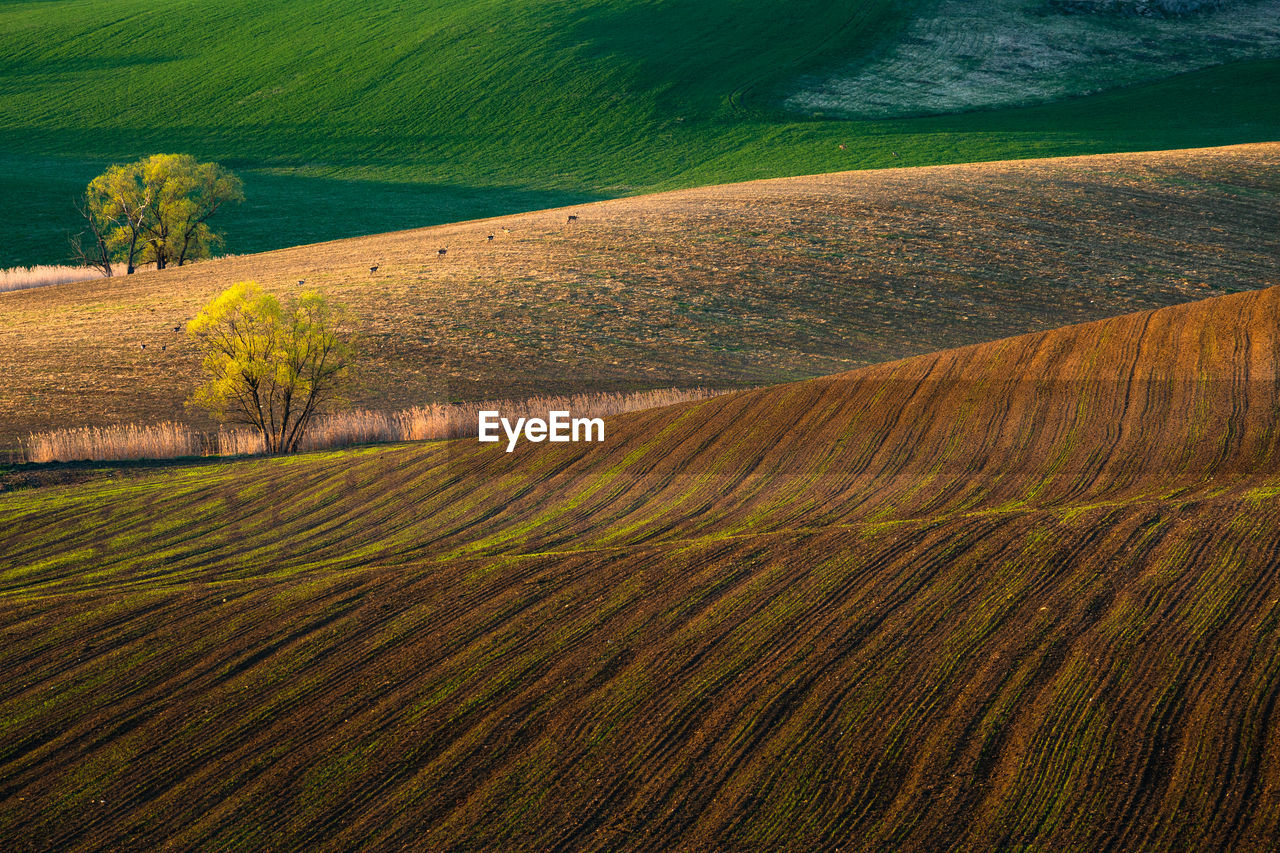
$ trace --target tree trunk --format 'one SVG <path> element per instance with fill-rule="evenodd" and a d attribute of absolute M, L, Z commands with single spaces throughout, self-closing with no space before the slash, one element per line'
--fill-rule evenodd
<path fill-rule="evenodd" d="M 128 251 L 127 260 L 127 275 L 135 274 L 136 269 L 135 264 L 137 237 L 136 231 L 131 239 Z"/>
<path fill-rule="evenodd" d="M 98 267 L 104 271 L 105 277 L 113 277 L 113 270 L 110 257 L 110 253 L 103 238 L 99 235 L 97 238 L 97 250 L 100 261 Z"/>
<path fill-rule="evenodd" d="M 191 228 L 185 232 L 182 244 L 182 248 L 177 259 L 177 265 L 181 266 L 185 263 L 187 253 L 189 249 L 190 240 L 193 232 Z"/>

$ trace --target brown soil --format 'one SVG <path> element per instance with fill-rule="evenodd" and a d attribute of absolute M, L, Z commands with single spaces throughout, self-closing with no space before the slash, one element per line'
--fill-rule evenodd
<path fill-rule="evenodd" d="M 797 850 L 1272 850 L 1280 828 L 1280 287 L 908 359 L 830 377 L 611 419 L 605 445 L 526 446 L 512 454 L 468 440 L 172 469 L 157 475 L 0 494 L 0 625 L 0 835 L 18 849 Z"/>

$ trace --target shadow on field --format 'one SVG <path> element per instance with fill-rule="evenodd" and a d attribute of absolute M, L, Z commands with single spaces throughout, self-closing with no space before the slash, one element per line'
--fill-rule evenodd
<path fill-rule="evenodd" d="M 576 204 L 603 199 L 606 195 L 571 191 L 549 191 L 515 187 L 483 187 L 425 182 L 357 180 L 251 171 L 233 159 L 220 160 L 244 180 L 246 202 L 219 212 L 214 225 L 226 237 L 225 250 L 238 255 L 297 245 Z M 90 180 L 113 162 L 124 162 L 143 155 L 176 148 L 174 144 L 146 145 L 111 159 L 59 158 L 0 154 L 0 197 L 46 199 L 35 216 L 23 205 L 0 205 L 0 229 L 9 236 L 0 247 L 0 268 L 67 262 L 67 235 L 80 229 L 74 203 Z M 194 145 L 187 147 L 203 157 L 216 157 L 216 153 L 200 152 Z M 341 169 L 343 162 L 325 165 Z"/>
<path fill-rule="evenodd" d="M 0 463 L 0 493 L 21 489 L 76 484 L 124 476 L 131 477 L 157 473 L 178 468 L 201 468 L 233 461 L 234 457 L 205 457 L 193 456 L 170 459 L 152 459 L 111 461 L 89 460 L 44 463 L 18 462 L 19 453 L 8 453 L 8 461 Z"/>

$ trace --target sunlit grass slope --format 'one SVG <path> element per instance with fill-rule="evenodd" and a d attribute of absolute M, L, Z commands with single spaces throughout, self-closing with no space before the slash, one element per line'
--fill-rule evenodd
<path fill-rule="evenodd" d="M 126 846 L 614 850 L 711 849 L 1267 849 L 1280 830 L 1280 739 L 1275 725 L 1280 647 L 1280 287 L 918 357 L 825 378 L 610 419 L 605 445 L 528 446 L 510 455 L 469 441 L 165 469 L 150 475 L 0 495 L 0 609 L 8 636 L 0 652 L 0 771 L 5 797 L 0 836 L 68 851 Z"/>
<path fill-rule="evenodd" d="M 71 199 L 105 164 L 158 151 L 182 151 L 221 161 L 245 173 L 248 204 L 222 216 L 233 252 L 251 251 L 657 189 L 857 168 L 1275 140 L 1280 136 L 1280 107 L 1273 96 L 1280 64 L 1268 61 L 1231 65 L 1108 94 L 1025 110 L 858 124 L 781 110 L 799 75 L 848 66 L 892 43 L 921 4 L 915 0 L 748 0 L 589 0 L 437 0 L 432 3 L 186 0 L 158 7 L 152 0 L 45 0 L 0 4 L 0 195 L 22 202 L 0 205 L 0 266 L 59 261 L 65 256 L 64 231 L 75 225 Z"/>
<path fill-rule="evenodd" d="M 475 400 L 636 388 L 754 386 L 846 370 L 851 367 L 1280 282 L 1280 145 L 1264 144 L 1228 148 L 839 174 L 699 189 L 296 248 L 97 282 L 0 295 L 0 450 L 36 430 L 181 419 L 212 427 L 181 405 L 199 374 L 198 358 L 179 329 L 206 301 L 235 281 L 254 279 L 277 293 L 297 291 L 299 279 L 350 305 L 358 323 L 361 372 L 349 391 L 353 405 L 389 410 L 445 399 Z"/>

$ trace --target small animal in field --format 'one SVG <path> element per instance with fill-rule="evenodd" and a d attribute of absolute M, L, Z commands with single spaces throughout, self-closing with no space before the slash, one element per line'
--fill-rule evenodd
<path fill-rule="evenodd" d="M 568 215 L 567 222 L 572 223 L 572 222 L 576 222 L 578 219 L 577 215 Z"/>
<path fill-rule="evenodd" d="M 305 280 L 297 280 L 298 287 L 299 286 L 305 285 Z"/>
<path fill-rule="evenodd" d="M 370 267 L 370 272 L 373 273 L 377 271 L 378 269 L 378 265 L 374 265 Z"/>
<path fill-rule="evenodd" d="M 491 241 L 490 242 L 494 240 L 495 235 L 491 234 L 487 235 L 487 241 Z"/>
<path fill-rule="evenodd" d="M 840 151 L 841 150 L 846 150 L 846 146 L 844 143 L 840 143 L 838 147 Z"/>
<path fill-rule="evenodd" d="M 145 350 L 147 346 L 145 343 L 142 343 L 140 348 Z"/>
<path fill-rule="evenodd" d="M 891 151 L 892 157 L 896 159 L 900 157 L 896 151 Z"/>
<path fill-rule="evenodd" d="M 446 255 L 447 253 L 447 248 L 440 248 L 438 251 L 438 257 L 442 257 Z"/>
<path fill-rule="evenodd" d="M 180 330 L 180 326 L 175 326 L 173 329 L 174 332 L 179 332 Z"/>

